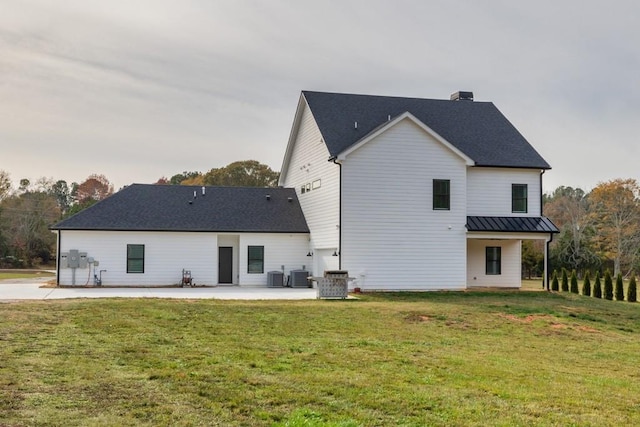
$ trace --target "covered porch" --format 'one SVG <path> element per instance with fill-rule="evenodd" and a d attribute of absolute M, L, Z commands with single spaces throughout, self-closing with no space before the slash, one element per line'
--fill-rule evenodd
<path fill-rule="evenodd" d="M 548 289 L 549 281 L 549 243 L 553 240 L 553 234 L 560 232 L 556 227 L 547 217 L 492 217 L 468 216 L 466 225 L 467 231 L 467 287 L 492 287 L 517 288 L 521 287 L 522 267 L 521 257 L 523 240 L 541 240 L 545 241 L 544 250 L 544 284 Z"/>

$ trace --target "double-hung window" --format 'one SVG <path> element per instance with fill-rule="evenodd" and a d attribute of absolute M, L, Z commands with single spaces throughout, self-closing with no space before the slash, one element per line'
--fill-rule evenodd
<path fill-rule="evenodd" d="M 145 244 L 127 244 L 127 273 L 144 273 L 145 253 Z"/>
<path fill-rule="evenodd" d="M 251 274 L 259 274 L 264 273 L 264 246 L 248 246 L 248 268 L 247 272 Z"/>
<path fill-rule="evenodd" d="M 433 182 L 433 210 L 450 210 L 450 180 L 434 179 Z"/>
<path fill-rule="evenodd" d="M 528 209 L 527 196 L 527 184 L 512 184 L 512 213 L 527 213 Z"/>

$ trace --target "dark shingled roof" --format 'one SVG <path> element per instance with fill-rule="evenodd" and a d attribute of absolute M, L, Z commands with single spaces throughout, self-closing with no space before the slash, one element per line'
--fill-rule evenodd
<path fill-rule="evenodd" d="M 479 166 L 511 167 L 545 169 L 550 169 L 549 165 L 491 102 L 458 101 L 362 95 L 302 91 L 303 95 L 310 108 L 331 156 L 336 156 L 386 122 L 406 112 L 410 113 L 474 161 Z M 354 122 L 358 123 L 357 129 L 354 128 Z"/>
<path fill-rule="evenodd" d="M 559 233 L 558 229 L 547 217 L 497 217 L 475 216 L 467 216 L 467 231 L 491 232 L 524 232 L 547 233 Z"/>
<path fill-rule="evenodd" d="M 55 230 L 115 230 L 138 231 L 199 231 L 232 232 L 298 233 L 309 233 L 308 228 L 294 189 L 284 188 L 206 187 L 204 197 L 200 186 L 184 186 L 132 184 L 104 200 L 51 227 Z"/>

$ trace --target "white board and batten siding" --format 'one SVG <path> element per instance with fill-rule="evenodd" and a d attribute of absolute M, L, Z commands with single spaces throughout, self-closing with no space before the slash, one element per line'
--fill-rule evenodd
<path fill-rule="evenodd" d="M 493 240 L 469 239 L 467 242 L 467 282 L 469 287 L 507 287 L 512 288 L 521 286 L 521 240 Z M 501 274 L 486 274 L 486 247 L 501 247 Z"/>
<path fill-rule="evenodd" d="M 358 279 L 358 285 L 366 290 L 411 290 L 462 289 L 466 287 L 466 243 L 465 234 L 467 189 L 465 161 L 411 121 L 403 120 L 349 154 L 343 162 L 343 207 L 342 268 Z M 450 179 L 450 210 L 433 210 L 433 179 Z"/>
<path fill-rule="evenodd" d="M 180 281 L 183 269 L 190 270 L 194 281 L 198 285 L 212 286 L 218 284 L 218 246 L 233 246 L 233 283 L 243 286 L 267 286 L 267 271 L 280 270 L 283 264 L 287 272 L 291 269 L 300 269 L 304 264 L 309 262 L 307 256 L 309 235 L 305 233 L 241 233 L 237 235 L 219 234 L 212 232 L 162 232 L 76 231 L 62 230 L 61 235 L 61 253 L 76 249 L 99 261 L 99 266 L 95 268 L 97 274 L 101 270 L 106 270 L 102 275 L 103 286 L 162 286 L 177 285 Z M 145 246 L 144 261 L 144 273 L 127 273 L 127 244 L 141 244 Z M 264 272 L 260 274 L 247 274 L 248 248 L 250 246 L 264 246 Z M 76 269 L 75 286 L 93 285 L 93 269 Z M 63 285 L 72 285 L 72 268 L 60 268 L 59 283 Z"/>
<path fill-rule="evenodd" d="M 338 249 L 339 231 L 339 191 L 340 171 L 339 166 L 328 160 L 330 155 L 309 108 L 303 102 L 298 130 L 292 143 L 289 161 L 286 167 L 283 181 L 279 183 L 285 187 L 295 188 L 309 228 L 311 232 L 312 239 L 309 243 L 308 250 L 313 252 L 318 249 L 322 249 L 334 251 Z M 311 185 L 311 191 L 302 192 L 302 186 Z M 313 188 L 314 183 L 319 184 L 318 188 Z"/>
<path fill-rule="evenodd" d="M 490 168 L 478 167 L 470 167 L 467 173 L 467 215 L 472 216 L 537 216 L 541 215 L 540 197 L 541 193 L 540 182 L 540 170 L 533 169 Z M 527 184 L 528 206 L 527 213 L 512 213 L 512 184 Z"/>

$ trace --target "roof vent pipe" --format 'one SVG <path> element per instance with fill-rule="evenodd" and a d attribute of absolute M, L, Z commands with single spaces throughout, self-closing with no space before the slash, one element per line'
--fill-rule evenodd
<path fill-rule="evenodd" d="M 205 186 L 202 186 L 201 191 L 202 189 L 202 196 L 205 196 Z"/>
<path fill-rule="evenodd" d="M 293 201 L 292 197 L 288 197 L 288 202 L 292 202 Z"/>
<path fill-rule="evenodd" d="M 354 129 L 357 129 L 358 127 L 358 123 L 356 120 L 354 123 Z"/>
<path fill-rule="evenodd" d="M 197 198 L 197 192 L 198 191 L 194 190 L 193 195 L 194 199 Z"/>
<path fill-rule="evenodd" d="M 269 194 L 266 195 L 266 200 L 269 201 L 271 200 L 271 195 Z"/>

